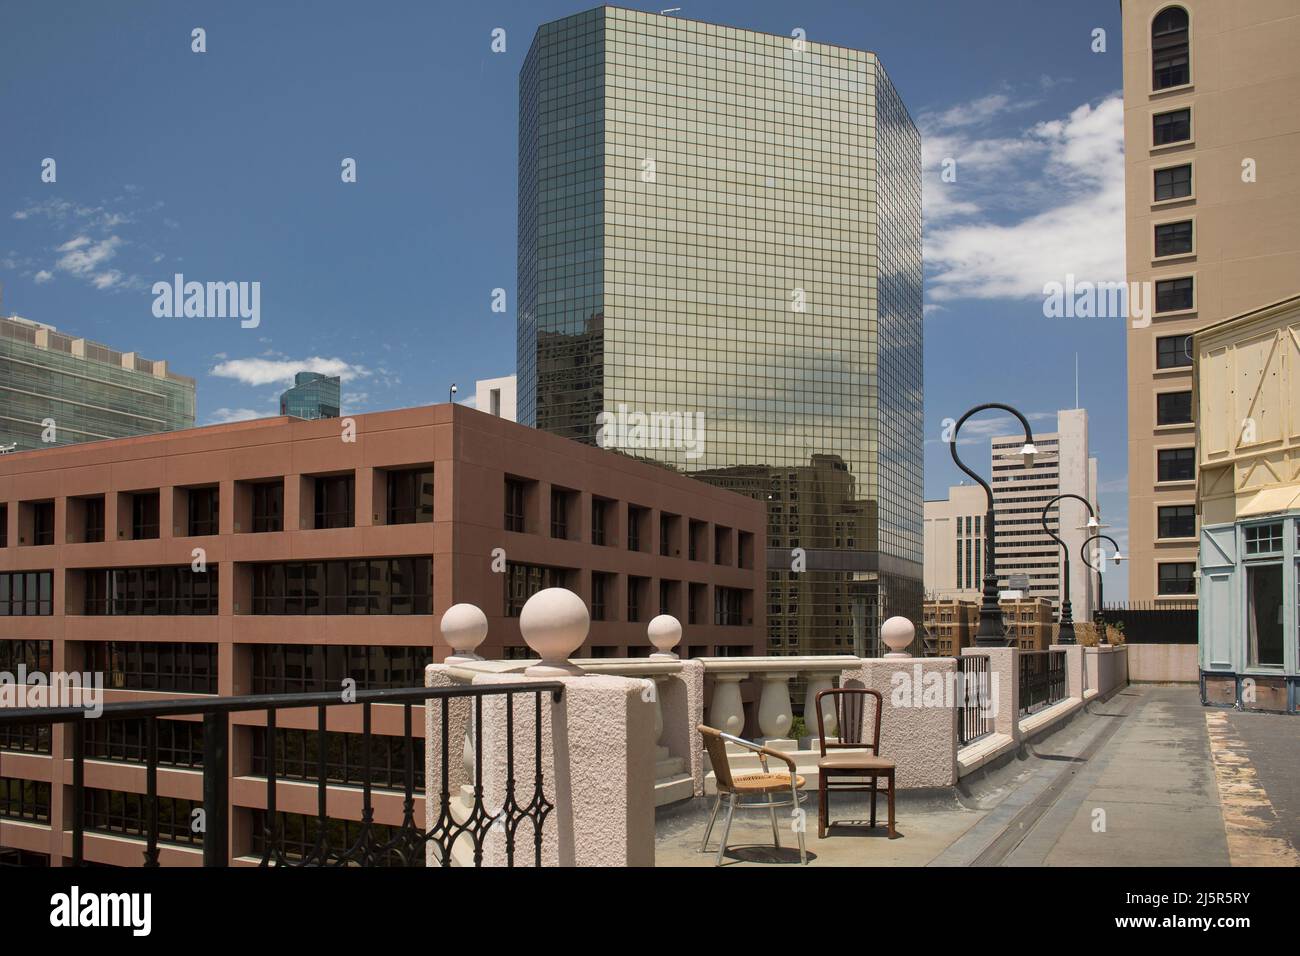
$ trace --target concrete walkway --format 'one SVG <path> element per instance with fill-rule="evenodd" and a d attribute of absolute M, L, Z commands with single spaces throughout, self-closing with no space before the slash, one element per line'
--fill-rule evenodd
<path fill-rule="evenodd" d="M 882 829 L 835 828 L 826 840 L 816 840 L 816 794 L 809 796 L 807 835 L 810 865 L 871 866 L 1159 866 L 1300 865 L 1300 719 L 1287 716 L 1214 711 L 1201 707 L 1195 686 L 1130 686 L 1103 703 L 1093 703 L 1049 737 L 1023 748 L 1014 758 L 964 778 L 960 787 L 950 791 L 899 795 L 897 839 L 888 841 Z M 698 848 L 710 804 L 699 799 L 661 810 L 657 825 L 657 865 L 713 865 L 714 854 L 700 855 Z M 782 851 L 773 850 L 768 814 L 752 811 L 736 817 L 725 867 L 799 862 L 790 819 L 782 819 Z M 866 819 L 865 807 L 843 801 L 832 806 L 833 819 Z M 716 851 L 719 825 L 709 846 Z"/>

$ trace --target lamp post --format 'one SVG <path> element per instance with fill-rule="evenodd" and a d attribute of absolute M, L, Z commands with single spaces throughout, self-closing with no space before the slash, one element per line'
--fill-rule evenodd
<path fill-rule="evenodd" d="M 964 464 L 957 453 L 958 435 L 962 426 L 973 415 L 985 410 L 996 409 L 1011 413 L 1021 422 L 1025 433 L 1025 443 L 1021 451 L 1026 467 L 1031 466 L 1037 453 L 1028 421 L 1022 413 L 1010 406 L 998 403 L 987 403 L 970 408 L 955 424 L 950 441 L 950 454 L 957 467 L 979 484 L 986 492 L 987 504 L 984 532 L 985 536 L 985 568 L 979 626 L 976 637 L 977 646 L 1007 646 L 1006 632 L 998 601 L 994 538 L 995 527 L 993 494 L 989 483 Z"/>
<path fill-rule="evenodd" d="M 449 394 L 449 402 L 455 403 L 455 398 L 454 398 L 458 391 L 458 386 L 454 383 L 450 385 Z"/>
<path fill-rule="evenodd" d="M 1105 556 L 1103 551 L 1100 566 L 1095 566 L 1089 561 L 1087 553 L 1088 545 L 1097 540 L 1104 540 L 1109 542 L 1116 548 L 1113 560 L 1118 566 L 1124 559 L 1117 543 L 1110 536 L 1102 534 L 1095 534 L 1084 541 L 1080 548 L 1081 557 L 1086 564 L 1098 572 L 1098 596 L 1097 607 L 1094 613 L 1094 620 L 1097 625 L 1099 634 L 1098 643 L 1104 645 L 1109 643 L 1107 638 L 1104 611 L 1104 596 L 1103 587 Z"/>
<path fill-rule="evenodd" d="M 1082 496 L 1070 493 L 1056 496 L 1044 506 L 1042 513 L 1042 524 L 1045 531 L 1061 547 L 1064 561 L 1062 595 L 1058 643 L 1069 645 L 1077 643 L 1075 636 L 1070 595 L 1070 568 L 1068 547 L 1058 535 L 1052 531 L 1047 522 L 1048 511 L 1058 502 L 1067 498 L 1079 501 L 1088 509 L 1089 518 L 1085 530 L 1096 532 L 1100 527 L 1091 504 Z M 1058 527 L 1062 524 L 1058 514 Z"/>

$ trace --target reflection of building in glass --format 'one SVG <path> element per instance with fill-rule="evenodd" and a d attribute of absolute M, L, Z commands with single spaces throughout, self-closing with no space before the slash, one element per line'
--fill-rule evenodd
<path fill-rule="evenodd" d="M 195 415 L 195 380 L 169 372 L 167 362 L 144 359 L 133 352 L 119 352 L 98 343 L 58 332 L 53 326 L 15 317 L 0 318 L 0 449 L 19 451 L 65 444 L 154 433 L 193 427 Z"/>
<path fill-rule="evenodd" d="M 280 414 L 305 419 L 339 418 L 341 405 L 340 395 L 341 385 L 340 377 L 311 372 L 300 372 L 295 375 L 295 384 L 280 396 Z"/>
<path fill-rule="evenodd" d="M 883 68 L 873 53 L 605 6 L 540 27 L 520 79 L 519 336 L 519 421 L 587 442 L 596 441 L 597 415 L 624 407 L 643 414 L 704 413 L 703 454 L 669 443 L 626 451 L 769 500 L 769 609 L 769 650 L 800 654 L 876 648 L 877 621 L 894 613 L 921 616 L 922 367 L 919 136 Z M 788 571 L 796 546 L 807 551 L 807 571 Z"/>

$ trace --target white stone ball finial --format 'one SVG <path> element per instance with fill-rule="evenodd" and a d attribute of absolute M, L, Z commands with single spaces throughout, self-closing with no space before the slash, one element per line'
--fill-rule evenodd
<path fill-rule="evenodd" d="M 677 618 L 668 614 L 661 614 L 652 619 L 649 623 L 647 629 L 647 636 L 651 644 L 656 648 L 656 652 L 650 655 L 651 660 L 678 660 L 679 656 L 672 649 L 680 643 L 682 636 L 682 627 Z"/>
<path fill-rule="evenodd" d="M 881 636 L 884 643 L 890 648 L 890 652 L 885 654 L 884 658 L 906 658 L 912 656 L 904 650 L 912 643 L 915 635 L 915 627 L 909 619 L 901 616 L 895 616 L 886 620 L 881 628 Z"/>
<path fill-rule="evenodd" d="M 528 667 L 524 673 L 531 676 L 555 676 L 581 674 L 583 670 L 568 660 L 581 646 L 588 635 L 590 620 L 588 609 L 578 594 L 563 588 L 547 588 L 536 593 L 527 600 L 520 614 L 519 625 L 522 637 L 530 648 L 541 657 L 541 662 Z"/>
<path fill-rule="evenodd" d="M 444 661 L 452 663 L 483 660 L 476 652 L 477 647 L 482 644 L 488 633 L 488 621 L 484 612 L 474 604 L 460 603 L 450 607 L 441 618 L 440 629 L 443 638 L 454 652 Z"/>

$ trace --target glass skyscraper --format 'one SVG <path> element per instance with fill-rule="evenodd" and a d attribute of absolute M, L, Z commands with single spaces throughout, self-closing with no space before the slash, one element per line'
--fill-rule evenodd
<path fill-rule="evenodd" d="M 145 359 L 132 352 L 119 352 L 104 345 L 59 332 L 52 326 L 16 317 L 0 318 L 0 450 L 21 451 L 73 443 L 138 435 L 194 427 L 195 417 L 195 381 L 168 371 L 167 362 Z"/>
<path fill-rule="evenodd" d="M 305 419 L 337 418 L 340 414 L 341 404 L 341 377 L 312 372 L 300 372 L 295 374 L 295 384 L 280 395 L 280 414 Z"/>
<path fill-rule="evenodd" d="M 774 653 L 878 652 L 878 622 L 893 613 L 921 619 L 923 488 L 921 186 L 920 136 L 882 66 L 872 52 L 612 7 L 602 7 L 540 27 L 520 73 L 518 419 L 526 424 L 656 461 L 768 501 L 768 651 Z"/>

